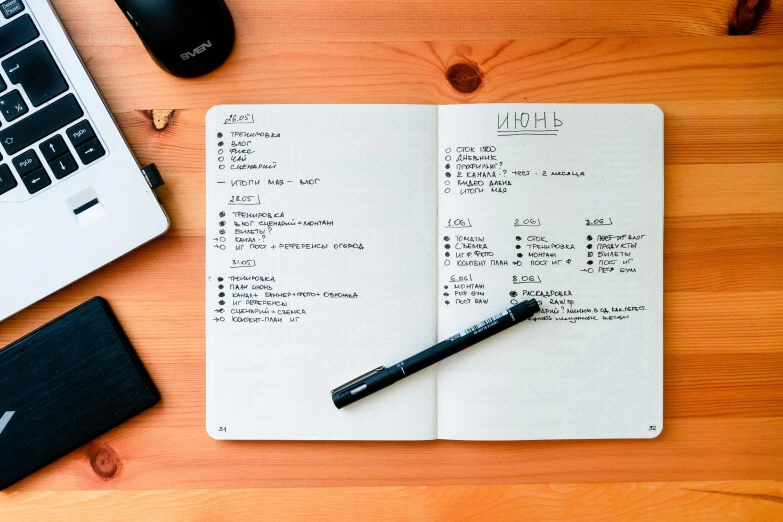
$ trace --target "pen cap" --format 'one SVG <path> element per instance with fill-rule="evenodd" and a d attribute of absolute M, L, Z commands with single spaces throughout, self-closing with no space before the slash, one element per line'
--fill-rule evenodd
<path fill-rule="evenodd" d="M 531 317 L 540 311 L 539 303 L 534 299 L 530 299 L 522 302 L 509 308 L 509 312 L 516 322 L 525 320 Z"/>
<path fill-rule="evenodd" d="M 340 409 L 360 399 L 389 386 L 400 379 L 391 375 L 387 368 L 383 367 L 379 367 L 339 387 L 331 392 L 334 405 Z"/>

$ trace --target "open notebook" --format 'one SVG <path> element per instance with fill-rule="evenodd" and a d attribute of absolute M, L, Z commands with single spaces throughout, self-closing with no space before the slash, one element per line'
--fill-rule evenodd
<path fill-rule="evenodd" d="M 581 105 L 495 104 L 447 106 L 391 105 L 253 105 L 213 107 L 207 114 L 207 431 L 217 439 L 549 439 L 654 437 L 662 431 L 662 377 L 663 115 L 654 105 Z M 340 411 L 332 404 L 329 391 L 372 368 L 397 362 L 531 296 L 544 309 L 536 317 Z"/>

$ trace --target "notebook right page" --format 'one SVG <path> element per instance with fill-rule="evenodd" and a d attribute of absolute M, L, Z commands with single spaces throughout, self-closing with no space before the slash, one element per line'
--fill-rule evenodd
<path fill-rule="evenodd" d="M 438 337 L 442 340 L 523 300 L 536 298 L 543 310 L 533 319 L 513 327 L 438 364 L 438 438 L 489 440 L 611 438 L 649 438 L 657 436 L 663 428 L 663 311 L 663 113 L 655 105 L 490 104 L 440 107 L 438 152 L 439 254 Z"/>

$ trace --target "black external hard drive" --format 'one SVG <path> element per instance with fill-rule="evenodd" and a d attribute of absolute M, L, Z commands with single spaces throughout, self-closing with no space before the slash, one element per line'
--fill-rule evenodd
<path fill-rule="evenodd" d="M 96 297 L 63 315 L 0 351 L 0 490 L 7 487 L 76 449 L 157 403 L 160 395 L 105 300 Z"/>

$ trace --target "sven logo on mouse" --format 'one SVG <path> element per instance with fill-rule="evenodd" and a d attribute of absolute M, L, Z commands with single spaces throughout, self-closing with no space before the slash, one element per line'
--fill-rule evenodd
<path fill-rule="evenodd" d="M 189 51 L 180 55 L 181 59 L 184 61 L 195 57 L 199 54 L 205 52 L 209 48 L 213 46 L 210 40 L 207 40 L 206 42 L 194 48 L 192 52 Z"/>

